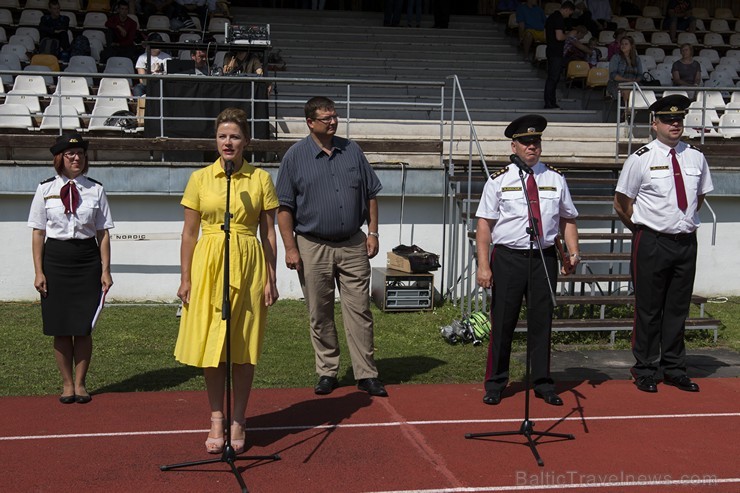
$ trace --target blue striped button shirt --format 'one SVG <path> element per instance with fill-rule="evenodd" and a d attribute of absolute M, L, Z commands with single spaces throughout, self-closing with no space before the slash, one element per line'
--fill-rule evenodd
<path fill-rule="evenodd" d="M 327 155 L 310 135 L 290 147 L 281 163 L 276 188 L 280 205 L 292 209 L 294 218 L 294 228 L 297 233 L 310 235 L 325 239 L 345 239 L 356 233 L 368 218 L 367 202 L 376 196 L 383 186 L 359 146 L 352 141 L 338 137 L 333 138 L 331 156 Z"/>

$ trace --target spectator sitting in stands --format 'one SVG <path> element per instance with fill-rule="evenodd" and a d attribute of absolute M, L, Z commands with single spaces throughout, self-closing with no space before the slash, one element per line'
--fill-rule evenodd
<path fill-rule="evenodd" d="M 545 33 L 544 29 L 546 17 L 542 8 L 537 4 L 537 0 L 526 0 L 526 2 L 519 5 L 516 10 L 516 19 L 518 26 L 518 33 L 520 42 L 523 48 L 525 60 L 529 60 L 532 43 L 536 41 L 538 43 L 545 43 Z"/>
<path fill-rule="evenodd" d="M 665 18 L 663 24 L 663 29 L 669 31 L 671 39 L 675 44 L 677 37 L 677 30 L 692 32 L 692 34 L 695 30 L 696 20 L 691 16 L 692 10 L 692 4 L 690 0 L 669 0 L 667 4 Z"/>
<path fill-rule="evenodd" d="M 238 51 L 236 52 L 228 52 L 224 58 L 223 73 L 232 75 L 241 74 L 250 74 L 263 75 L 263 66 L 258 54 L 247 51 Z"/>
<path fill-rule="evenodd" d="M 602 53 L 598 46 L 598 41 L 595 37 L 591 37 L 588 42 L 588 47 L 591 51 L 587 56 L 586 60 L 592 68 L 596 66 L 600 62 L 602 57 Z"/>
<path fill-rule="evenodd" d="M 108 30 L 108 45 L 101 54 L 101 63 L 104 63 L 110 56 L 119 56 L 129 58 L 135 62 L 138 52 L 136 44 L 138 33 L 137 23 L 129 17 L 129 3 L 125 0 L 120 0 L 117 5 L 117 12 L 109 18 L 105 25 Z"/>
<path fill-rule="evenodd" d="M 579 25 L 583 25 L 592 35 L 597 37 L 602 28 L 597 22 L 593 20 L 592 14 L 587 5 L 584 1 L 581 1 L 576 4 L 576 9 L 573 15 L 569 20 L 569 25 L 574 26 L 573 28 Z"/>
<path fill-rule="evenodd" d="M 623 28 L 619 28 L 614 31 L 614 41 L 607 46 L 607 60 L 612 60 L 613 56 L 620 52 L 621 40 L 626 34 L 626 30 Z"/>
<path fill-rule="evenodd" d="M 49 13 L 44 15 L 40 20 L 38 29 L 41 38 L 50 38 L 58 40 L 59 44 L 59 49 L 57 53 L 50 53 L 61 58 L 62 52 L 68 52 L 70 47 L 69 31 L 69 25 L 70 19 L 66 16 L 60 15 L 60 5 L 58 0 L 49 0 L 48 7 Z"/>
<path fill-rule="evenodd" d="M 225 75 L 229 74 L 234 75 L 238 74 L 264 76 L 263 64 L 258 54 L 247 51 L 238 51 L 236 52 L 229 52 L 224 56 L 223 73 Z M 266 91 L 263 97 L 268 97 L 272 90 L 272 83 L 264 84 Z"/>
<path fill-rule="evenodd" d="M 150 48 L 150 66 L 148 71 L 147 66 L 147 53 L 141 54 L 136 61 L 135 68 L 138 74 L 165 74 L 166 60 L 172 58 L 169 54 L 162 52 L 157 48 Z M 140 97 L 146 94 L 146 79 L 140 79 L 140 82 L 132 90 L 134 96 Z M 156 32 L 150 34 L 147 39 L 148 41 L 161 42 L 163 38 Z"/>
<path fill-rule="evenodd" d="M 564 48 L 564 57 L 565 67 L 571 61 L 580 60 L 586 62 L 592 51 L 592 49 L 581 41 L 587 33 L 587 30 L 585 26 L 580 25 L 568 32 L 567 31 Z"/>
<path fill-rule="evenodd" d="M 599 26 L 601 30 L 607 29 L 612 30 L 616 28 L 616 24 L 611 21 L 613 15 L 610 2 L 609 0 L 587 0 L 588 9 L 591 13 L 591 17 Z"/>
<path fill-rule="evenodd" d="M 621 41 L 620 46 L 620 52 L 611 58 L 609 66 L 609 77 L 608 90 L 610 95 L 616 100 L 618 95 L 619 84 L 627 82 L 639 82 L 642 78 L 643 71 L 641 61 L 637 54 L 634 41 L 631 36 L 624 36 Z M 628 101 L 630 90 L 626 89 L 621 91 L 621 96 L 626 109 L 626 101 Z"/>
<path fill-rule="evenodd" d="M 195 64 L 195 75 L 210 75 L 208 55 L 205 50 L 191 50 L 191 58 Z"/>
<path fill-rule="evenodd" d="M 693 59 L 693 48 L 690 44 L 686 43 L 681 45 L 680 49 L 681 53 L 681 58 L 673 63 L 672 68 L 672 79 L 675 86 L 687 86 L 698 87 L 701 83 L 701 64 Z"/>

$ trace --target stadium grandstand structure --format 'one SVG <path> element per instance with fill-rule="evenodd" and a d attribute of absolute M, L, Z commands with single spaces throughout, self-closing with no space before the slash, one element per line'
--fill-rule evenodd
<path fill-rule="evenodd" d="M 636 109 L 636 117 L 625 124 L 618 123 L 619 101 L 608 104 L 602 86 L 573 83 L 559 110 L 542 110 L 543 70 L 522 59 L 503 24 L 492 24 L 489 18 L 454 16 L 449 30 L 383 28 L 377 13 L 285 11 L 277 19 L 273 9 L 234 9 L 235 25 L 271 24 L 272 50 L 280 50 L 286 72 L 269 71 L 266 77 L 241 79 L 249 90 L 243 102 L 248 109 L 264 103 L 267 114 L 254 113 L 253 128 L 265 123 L 268 133 L 252 140 L 249 149 L 258 163 L 275 175 L 281 155 L 295 141 L 306 136 L 303 102 L 319 93 L 335 99 L 341 119 L 339 133 L 359 142 L 384 182 L 383 207 L 395 207 L 405 199 L 407 216 L 418 208 L 417 223 L 394 224 L 382 233 L 386 239 L 391 228 L 407 234 L 423 234 L 424 249 L 443 253 L 444 267 L 435 278 L 439 291 L 468 311 L 468 303 L 481 302 L 480 295 L 464 286 L 474 265 L 468 253 L 470 223 L 467 214 L 473 213 L 484 178 L 510 154 L 510 141 L 502 135 L 507 122 L 523 114 L 541 112 L 550 121 L 545 138 L 547 161 L 566 170 L 583 213 L 584 255 L 591 272 L 580 272 L 571 284 L 559 285 L 560 295 L 581 306 L 594 307 L 594 320 L 605 320 L 613 303 L 630 303 L 624 268 L 628 242 L 608 203 L 624 156 L 649 139 L 643 125 L 649 124 L 646 111 Z M 191 171 L 214 158 L 213 141 L 206 131 L 198 137 L 168 136 L 169 122 L 202 116 L 148 114 L 154 98 L 146 97 L 144 106 L 129 93 L 131 81 L 140 77 L 108 71 L 97 62 L 94 70 L 24 71 L 21 61 L 16 68 L 1 71 L 11 77 L 5 93 L 10 93 L 18 76 L 51 77 L 53 84 L 14 96 L 36 97 L 40 107 L 23 113 L 18 127 L 0 129 L 2 193 L 26 198 L 49 171 L 48 147 L 61 130 L 41 129 L 45 109 L 54 105 L 62 110 L 52 117 L 75 116 L 90 145 L 90 158 L 105 176 L 106 189 L 115 197 L 165 196 L 179 196 Z M 731 128 L 735 85 L 697 90 L 702 93 L 717 89 L 725 105 L 720 109 L 715 95 L 698 96 L 702 118 L 715 128 L 714 136 L 705 131 L 691 140 L 704 148 L 713 167 L 722 165 L 721 172 L 736 176 L 737 138 L 724 134 Z M 113 115 L 110 107 L 135 115 L 136 129 L 99 125 Z M 307 43 L 318 26 L 332 29 L 333 45 L 320 49 Z M 195 80 L 192 75 L 144 76 L 150 84 Z M 232 77 L 198 77 L 199 82 L 217 84 Z M 735 56 L 729 47 L 709 71 Z M 134 274 L 157 269 L 137 269 L 135 260 L 122 260 Z M 195 107 L 198 98 L 188 97 L 187 104 L 175 99 L 185 111 Z M 439 221 L 427 226 L 430 210 L 440 209 Z M 252 86 L 261 84 L 272 89 L 258 96 Z M 676 88 L 654 87 L 655 96 Z M 147 180 L 134 178 L 145 169 Z M 139 286 L 132 280 L 129 289 L 134 293 Z M 718 175 L 717 184 L 732 183 Z M 116 286 L 127 286 L 126 274 Z M 147 122 L 155 122 L 148 133 Z M 291 296 L 289 287 L 280 290 Z"/>

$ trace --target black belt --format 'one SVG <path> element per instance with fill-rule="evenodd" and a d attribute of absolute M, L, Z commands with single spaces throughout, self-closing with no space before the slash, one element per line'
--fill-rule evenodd
<path fill-rule="evenodd" d="M 530 251 L 530 249 L 515 249 L 502 245 L 495 245 L 495 249 L 501 249 L 505 251 L 513 254 L 520 255 L 526 257 L 535 256 L 533 257 L 539 256 L 538 250 L 539 249 L 535 248 Z M 554 246 L 542 249 L 544 256 L 556 256 L 556 251 Z"/>
<path fill-rule="evenodd" d="M 348 241 L 358 233 L 356 232 L 351 235 L 344 237 L 325 237 L 313 234 L 297 233 L 306 237 L 315 239 L 327 242 L 339 243 Z"/>
<path fill-rule="evenodd" d="M 91 242 L 97 244 L 97 241 L 95 237 L 93 237 L 85 239 L 81 239 L 73 238 L 65 240 L 56 239 L 56 238 L 47 237 L 46 240 L 48 242 L 66 242 L 71 244 L 76 243 L 82 244 Z"/>
<path fill-rule="evenodd" d="M 697 232 L 685 233 L 665 233 L 656 231 L 643 225 L 637 225 L 637 230 L 648 232 L 658 237 L 666 238 L 675 241 L 679 241 L 687 239 L 695 236 Z"/>

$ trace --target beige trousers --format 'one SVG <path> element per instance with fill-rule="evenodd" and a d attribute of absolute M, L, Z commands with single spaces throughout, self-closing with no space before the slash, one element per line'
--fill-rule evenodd
<path fill-rule="evenodd" d="M 345 242 L 331 242 L 304 235 L 298 235 L 296 239 L 304 268 L 299 272 L 299 278 L 309 311 L 311 340 L 315 353 L 315 365 L 318 376 L 336 377 L 339 369 L 340 350 L 334 317 L 335 283 L 339 290 L 343 321 L 355 379 L 376 378 L 378 374 L 374 359 L 373 317 L 370 308 L 369 292 L 370 284 L 370 265 L 366 247 L 366 235 L 361 230 Z"/>

